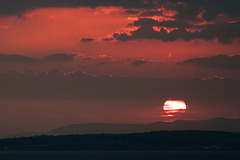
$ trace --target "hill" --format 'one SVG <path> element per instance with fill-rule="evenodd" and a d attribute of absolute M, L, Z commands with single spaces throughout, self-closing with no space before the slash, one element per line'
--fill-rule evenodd
<path fill-rule="evenodd" d="M 179 120 L 172 122 L 158 122 L 146 124 L 106 124 L 102 123 L 80 124 L 75 124 L 57 128 L 46 133 L 48 135 L 59 135 L 80 134 L 99 134 L 103 133 L 112 134 L 132 133 L 147 132 L 153 131 L 168 130 L 194 130 L 215 131 L 236 132 L 240 132 L 240 119 L 213 118 L 215 119 L 203 120 L 191 120 L 193 121 L 185 120 Z"/>

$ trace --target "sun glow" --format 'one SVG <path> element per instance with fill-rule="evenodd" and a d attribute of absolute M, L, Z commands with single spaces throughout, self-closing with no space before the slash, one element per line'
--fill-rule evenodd
<path fill-rule="evenodd" d="M 182 100 L 168 100 L 164 103 L 163 110 L 166 111 L 164 112 L 168 114 L 170 113 L 174 114 L 172 113 L 184 113 L 187 107 L 186 108 L 186 103 Z"/>

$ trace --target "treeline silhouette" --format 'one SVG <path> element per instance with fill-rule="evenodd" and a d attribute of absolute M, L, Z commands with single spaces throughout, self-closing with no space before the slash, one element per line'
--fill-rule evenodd
<path fill-rule="evenodd" d="M 63 150 L 68 151 L 85 151 L 89 150 L 94 151 L 109 151 L 113 150 L 124 151 L 138 150 L 153 151 L 179 151 L 191 151 L 202 150 L 206 151 L 210 150 L 212 151 L 216 150 L 225 151 L 240 151 L 240 134 L 236 133 L 225 132 L 209 131 L 159 131 L 155 132 L 140 133 L 126 134 L 100 134 L 78 135 L 52 136 L 44 136 L 27 137 L 7 139 L 0 139 L 0 150 L 3 151 L 59 151 Z"/>

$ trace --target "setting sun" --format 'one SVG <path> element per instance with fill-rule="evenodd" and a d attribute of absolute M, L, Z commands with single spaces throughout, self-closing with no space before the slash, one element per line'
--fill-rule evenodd
<path fill-rule="evenodd" d="M 186 103 L 182 100 L 168 100 L 164 103 L 163 110 L 167 113 L 184 113 L 187 107 L 186 108 Z"/>
<path fill-rule="evenodd" d="M 55 157 L 63 156 L 62 151 L 66 151 L 66 157 L 72 157 L 67 151 L 80 151 L 87 156 L 84 151 L 89 150 L 92 158 L 105 159 L 146 159 L 151 160 L 148 155 L 165 159 L 176 159 L 163 154 L 156 155 L 155 151 L 178 151 L 192 151 L 228 151 L 238 150 L 240 155 L 240 137 L 230 133 L 227 138 L 221 131 L 240 133 L 240 107 L 239 103 L 240 87 L 240 19 L 240 0 L 95 0 L 0 0 L 0 160 L 5 160 L 5 152 L 34 151 L 60 152 Z M 154 151 L 146 156 L 134 157 L 131 151 Z M 108 151 L 129 151 L 130 158 L 119 152 L 123 157 L 113 154 L 107 154 Z M 43 152 L 44 160 L 56 160 L 51 154 L 48 159 Z M 98 157 L 94 151 L 100 151 L 104 158 Z M 215 137 L 215 131 L 219 131 L 219 137 Z M 74 154 L 72 155 L 80 158 L 82 154 Z M 16 159 L 27 159 L 16 155 Z M 33 137 L 28 139 L 24 137 Z"/>

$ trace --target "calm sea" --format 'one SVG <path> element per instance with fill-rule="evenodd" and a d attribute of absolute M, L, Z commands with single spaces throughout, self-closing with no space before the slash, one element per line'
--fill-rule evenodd
<path fill-rule="evenodd" d="M 174 152 L 150 152 L 142 151 L 144 152 L 138 151 L 128 151 L 124 152 L 120 151 L 102 151 L 84 151 L 68 152 L 65 151 L 61 152 L 0 152 L 0 160 L 240 160 L 240 152 Z"/>

